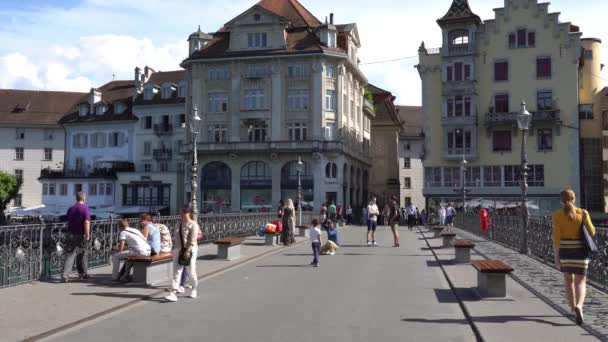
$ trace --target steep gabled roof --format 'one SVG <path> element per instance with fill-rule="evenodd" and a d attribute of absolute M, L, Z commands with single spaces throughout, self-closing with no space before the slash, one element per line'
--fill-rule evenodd
<path fill-rule="evenodd" d="M 322 24 L 315 16 L 296 0 L 261 0 L 256 5 L 289 20 L 291 24 L 291 27 L 310 27 L 315 28 Z"/>
<path fill-rule="evenodd" d="M 26 90 L 0 89 L 0 125 L 10 124 L 13 125 L 42 125 L 57 126 L 60 119 L 67 113 L 73 110 L 78 102 L 87 93 L 72 92 Z"/>
<path fill-rule="evenodd" d="M 420 137 L 423 131 L 422 116 L 422 107 L 418 106 L 400 106 L 396 106 L 400 120 L 401 120 L 403 129 L 401 135 L 403 137 Z"/>
<path fill-rule="evenodd" d="M 474 20 L 477 24 L 481 24 L 481 19 L 472 11 L 469 5 L 467 0 L 453 0 L 449 10 L 444 16 L 436 21 L 441 25 L 447 23 L 457 21 L 461 21 Z"/>

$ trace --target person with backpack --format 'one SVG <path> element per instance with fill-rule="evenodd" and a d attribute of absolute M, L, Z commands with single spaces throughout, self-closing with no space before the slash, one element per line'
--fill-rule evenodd
<path fill-rule="evenodd" d="M 119 273 L 121 261 L 126 259 L 130 256 L 150 256 L 151 248 L 147 240 L 139 230 L 134 228 L 129 227 L 129 222 L 125 219 L 119 220 L 119 232 L 120 230 L 118 249 L 116 253 L 112 255 L 112 279 L 115 281 L 119 280 L 124 281 L 129 281 L 130 265 L 125 265 L 123 272 Z"/>
<path fill-rule="evenodd" d="M 400 217 L 400 210 L 399 206 L 397 202 L 398 201 L 397 197 L 393 195 L 391 198 L 391 202 L 389 208 L 389 218 L 388 222 L 391 228 L 394 238 L 394 247 L 400 247 L 399 238 L 399 234 L 398 230 Z"/>

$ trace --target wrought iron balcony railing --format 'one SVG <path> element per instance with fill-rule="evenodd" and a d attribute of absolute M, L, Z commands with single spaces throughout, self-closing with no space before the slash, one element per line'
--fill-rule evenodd
<path fill-rule="evenodd" d="M 163 135 L 169 135 L 173 133 L 173 125 L 171 124 L 155 124 L 153 128 L 155 134 L 160 136 Z"/>
<path fill-rule="evenodd" d="M 485 126 L 504 125 L 517 125 L 517 117 L 519 114 L 518 112 L 500 113 L 494 113 L 490 112 L 485 114 Z M 560 117 L 560 110 L 556 109 L 551 110 L 547 110 L 530 112 L 533 115 L 532 120 L 532 124 L 539 123 L 544 123 L 557 124 L 561 122 Z"/>
<path fill-rule="evenodd" d="M 154 149 L 153 151 L 153 155 L 154 159 L 159 160 L 171 160 L 172 158 L 172 150 L 170 149 Z"/>

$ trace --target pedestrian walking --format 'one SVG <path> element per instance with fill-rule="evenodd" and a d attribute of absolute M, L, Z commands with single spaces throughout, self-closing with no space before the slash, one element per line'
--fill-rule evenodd
<path fill-rule="evenodd" d="M 310 240 L 312 248 L 313 254 L 313 261 L 309 264 L 315 267 L 319 267 L 319 260 L 320 248 L 322 241 L 321 232 L 319 228 L 319 223 L 317 219 L 313 219 L 311 228 L 309 232 Z"/>
<path fill-rule="evenodd" d="M 329 211 L 329 216 L 331 220 L 335 222 L 337 218 L 336 216 L 337 208 L 334 202 L 332 201 L 328 209 Z"/>
<path fill-rule="evenodd" d="M 555 265 L 564 273 L 564 280 L 568 302 L 573 313 L 577 324 L 580 325 L 584 323 L 583 306 L 586 294 L 586 279 L 588 267 L 590 260 L 590 255 L 585 249 L 585 239 L 583 229 L 586 229 L 590 236 L 595 236 L 595 228 L 587 212 L 583 209 L 575 208 L 575 192 L 570 189 L 565 189 L 560 192 L 560 199 L 562 208 L 552 214 L 552 236 L 555 260 Z"/>
<path fill-rule="evenodd" d="M 321 207 L 320 212 L 324 221 L 327 220 L 328 217 L 327 216 L 328 212 L 327 214 L 328 209 L 327 208 L 326 203 L 323 203 Z"/>
<path fill-rule="evenodd" d="M 352 216 L 353 210 L 351 206 L 349 205 L 347 210 L 346 213 L 346 220 L 348 225 L 350 225 L 352 222 Z"/>
<path fill-rule="evenodd" d="M 367 208 L 368 215 L 368 219 L 367 223 L 368 227 L 367 234 L 367 246 L 376 246 L 377 244 L 375 237 L 375 233 L 377 226 L 377 222 L 379 214 L 380 214 L 379 209 L 376 203 L 376 197 L 372 197 L 372 198 Z"/>
<path fill-rule="evenodd" d="M 87 262 L 88 247 L 90 239 L 90 211 L 86 204 L 86 194 L 81 191 L 76 194 L 76 203 L 68 209 L 66 216 L 67 224 L 66 245 L 65 247 L 67 254 L 63 267 L 63 271 L 60 282 L 67 283 L 69 275 L 72 271 L 75 260 L 78 273 L 79 279 L 85 279 L 89 278 L 87 270 L 88 267 Z"/>
<path fill-rule="evenodd" d="M 120 262 L 131 256 L 150 256 L 151 248 L 147 240 L 139 230 L 131 227 L 126 219 L 121 219 L 118 225 L 120 233 L 119 234 L 119 242 L 117 251 L 112 256 L 112 279 L 115 281 L 119 280 L 125 282 L 130 282 L 130 277 L 131 265 L 125 264 L 121 272 L 119 274 L 120 266 Z M 125 263 L 129 263 L 126 260 Z"/>
<path fill-rule="evenodd" d="M 149 213 L 144 213 L 140 215 L 140 224 L 142 228 L 142 233 L 149 243 L 152 249 L 151 254 L 152 256 L 156 255 L 160 252 L 161 248 L 161 241 L 160 232 L 157 226 L 153 224 L 152 217 Z"/>
<path fill-rule="evenodd" d="M 397 202 L 398 200 L 396 196 L 392 196 L 391 199 L 389 215 L 389 224 L 391 228 L 393 234 L 394 240 L 394 247 L 400 247 L 399 238 L 399 234 L 398 230 L 400 215 L 399 206 Z"/>
<path fill-rule="evenodd" d="M 441 226 L 445 225 L 446 221 L 446 208 L 445 208 L 442 203 L 439 208 L 439 222 Z"/>
<path fill-rule="evenodd" d="M 421 215 L 421 225 L 427 224 L 426 223 L 428 219 L 428 214 L 425 209 L 423 209 L 420 215 Z"/>
<path fill-rule="evenodd" d="M 295 210 L 292 199 L 287 199 L 286 204 L 283 210 L 282 225 L 283 230 L 281 237 L 281 241 L 283 245 L 292 245 L 295 241 L 294 235 L 295 225 Z"/>
<path fill-rule="evenodd" d="M 414 226 L 416 223 L 416 215 L 417 209 L 414 205 L 413 203 L 409 203 L 409 204 L 406 208 L 407 219 L 408 223 L 408 230 L 412 231 Z"/>
<path fill-rule="evenodd" d="M 453 228 L 453 222 L 456 215 L 455 209 L 454 208 L 451 203 L 450 203 L 446 209 L 446 223 L 449 228 Z"/>
<path fill-rule="evenodd" d="M 198 281 L 196 269 L 196 263 L 198 252 L 198 247 L 197 238 L 200 228 L 198 224 L 193 218 L 193 212 L 191 208 L 186 207 L 181 210 L 181 222 L 175 241 L 175 248 L 173 264 L 173 270 L 172 289 L 170 293 L 165 299 L 172 302 L 178 301 L 177 295 L 180 285 L 181 278 L 184 271 L 187 272 L 192 286 L 190 298 L 197 298 L 197 293 Z M 180 263 L 180 254 L 182 260 Z M 187 266 L 182 264 L 186 262 Z"/>

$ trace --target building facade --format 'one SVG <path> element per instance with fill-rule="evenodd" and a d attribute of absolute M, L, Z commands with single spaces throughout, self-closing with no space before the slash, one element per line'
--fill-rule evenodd
<path fill-rule="evenodd" d="M 398 152 L 399 162 L 400 198 L 404 206 L 411 202 L 419 209 L 425 208 L 425 200 L 422 192 L 423 186 L 423 163 L 424 153 L 423 136 L 421 116 L 422 107 L 416 106 L 397 106 L 398 115 L 402 123 L 402 129 L 399 135 L 399 148 Z"/>
<path fill-rule="evenodd" d="M 186 110 L 188 121 L 195 107 L 203 120 L 198 137 L 200 202 L 219 205 L 230 211 L 253 211 L 274 209 L 280 200 L 297 199 L 298 183 L 297 161 L 300 157 L 304 165 L 300 173 L 303 209 L 318 209 L 324 201 L 335 201 L 338 205 L 358 207 L 366 202 L 371 161 L 370 152 L 370 117 L 363 109 L 363 94 L 367 80 L 359 69 L 357 54 L 360 43 L 356 24 L 334 25 L 332 13 L 329 22 L 322 23 L 296 0 L 263 0 L 227 23 L 211 36 L 196 32 L 189 37 L 191 55 L 181 64 L 186 70 L 187 87 Z"/>
<path fill-rule="evenodd" d="M 69 112 L 86 93 L 24 90 L 4 90 L 0 91 L 0 134 L 3 138 L 0 143 L 0 158 L 2 162 L 0 170 L 14 175 L 23 179 L 23 184 L 18 196 L 13 202 L 11 206 L 20 207 L 32 207 L 42 204 L 42 186 L 37 180 L 40 175 L 41 168 L 54 167 L 63 164 L 64 154 L 64 130 L 58 123 L 59 119 L 67 112 Z"/>
<path fill-rule="evenodd" d="M 530 207 L 533 214 L 544 214 L 559 207 L 559 191 L 566 186 L 580 192 L 579 141 L 579 103 L 578 92 L 581 34 L 575 26 L 559 21 L 559 13 L 549 12 L 548 3 L 539 3 L 535 0 L 514 0 L 505 2 L 505 7 L 495 9 L 495 18 L 483 21 L 472 12 L 466 0 L 454 0 L 447 14 L 437 21 L 441 29 L 444 44 L 438 49 L 428 49 L 422 44 L 419 50 L 420 63 L 417 67 L 422 79 L 425 162 L 423 192 L 430 206 L 436 206 L 442 202 L 450 201 L 461 207 L 459 189 L 463 183 L 470 191 L 470 197 L 476 200 L 489 200 L 498 208 L 516 206 L 521 196 L 520 181 L 521 133 L 517 128 L 516 119 L 524 99 L 533 117 L 528 137 L 527 151 L 529 167 L 528 176 Z M 469 164 L 463 169 L 460 164 L 464 156 Z"/>

